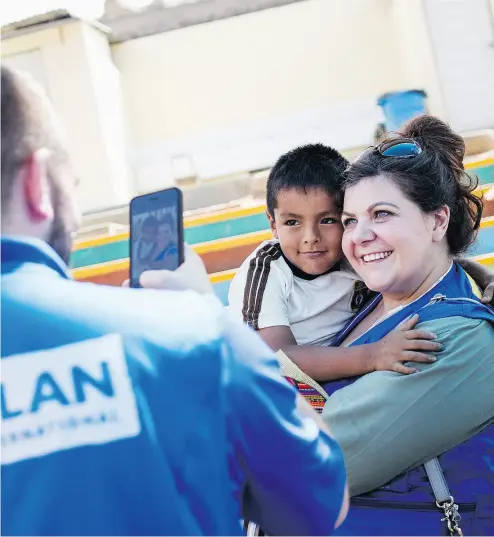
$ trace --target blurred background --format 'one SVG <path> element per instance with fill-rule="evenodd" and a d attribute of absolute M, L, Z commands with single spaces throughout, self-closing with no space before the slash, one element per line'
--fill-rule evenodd
<path fill-rule="evenodd" d="M 79 199 L 85 213 L 73 264 L 75 268 L 113 262 L 125 266 L 129 200 L 135 195 L 178 184 L 184 191 L 189 243 L 194 230 L 198 244 L 241 235 L 263 232 L 267 227 L 263 212 L 264 185 L 269 168 L 282 153 L 304 143 L 320 142 L 334 146 L 350 157 L 374 142 L 379 135 L 400 125 L 401 116 L 426 110 L 445 119 L 466 138 L 471 166 L 479 171 L 484 186 L 494 181 L 494 0 L 71 0 L 18 0 L 1 6 L 3 64 L 27 70 L 44 86 L 64 124 L 81 180 Z M 203 226 L 228 221 L 229 231 L 207 235 Z M 257 218 L 242 227 L 237 220 L 245 215 Z M 108 253 L 94 257 L 96 246 L 105 246 Z M 213 213 L 230 214 L 215 220 Z"/>

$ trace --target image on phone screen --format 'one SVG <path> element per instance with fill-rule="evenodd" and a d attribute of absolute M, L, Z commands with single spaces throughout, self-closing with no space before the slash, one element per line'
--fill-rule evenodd
<path fill-rule="evenodd" d="M 145 197 L 142 203 L 133 203 L 131 213 L 131 285 L 138 286 L 139 278 L 143 271 L 161 269 L 176 270 L 181 263 L 182 241 L 179 225 L 179 204 L 173 202 L 173 197 L 170 197 L 171 205 L 162 205 L 150 208 L 151 203 L 145 203 Z"/>

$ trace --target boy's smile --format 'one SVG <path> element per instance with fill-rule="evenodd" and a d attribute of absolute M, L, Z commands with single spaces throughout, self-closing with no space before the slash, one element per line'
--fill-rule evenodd
<path fill-rule="evenodd" d="M 306 273 L 312 275 L 320 275 L 332 268 L 342 258 L 341 243 L 343 231 L 340 212 L 336 206 L 334 198 L 322 189 L 307 189 L 309 190 L 285 189 L 279 192 L 277 199 L 277 204 L 274 210 L 274 218 L 268 214 L 270 225 L 274 235 L 280 242 L 281 249 L 290 262 Z"/>

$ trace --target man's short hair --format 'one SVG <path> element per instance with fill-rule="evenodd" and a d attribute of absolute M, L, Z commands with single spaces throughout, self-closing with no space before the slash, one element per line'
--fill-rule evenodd
<path fill-rule="evenodd" d="M 342 194 L 343 174 L 349 163 L 338 151 L 322 144 L 309 144 L 292 150 L 281 156 L 271 170 L 267 183 L 267 209 L 269 214 L 274 215 L 274 210 L 277 206 L 277 201 L 279 193 L 284 190 L 295 189 L 305 193 L 309 189 L 321 189 L 333 196 L 338 207 L 342 204 Z"/>
<path fill-rule="evenodd" d="M 62 144 L 62 135 L 60 127 L 48 99 L 41 88 L 32 79 L 29 75 L 1 66 L 1 209 L 3 214 L 8 211 L 9 203 L 16 178 L 20 169 L 30 155 L 36 151 L 44 148 L 49 151 L 47 166 L 53 169 L 59 162 L 68 162 L 68 155 Z"/>

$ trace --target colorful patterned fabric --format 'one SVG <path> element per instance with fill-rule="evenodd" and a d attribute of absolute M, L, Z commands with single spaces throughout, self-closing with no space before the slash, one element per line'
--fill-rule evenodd
<path fill-rule="evenodd" d="M 289 377 L 284 377 L 293 385 L 294 385 L 299 392 L 310 404 L 318 413 L 322 413 L 323 408 L 326 401 L 325 397 L 319 393 L 316 389 L 312 387 L 307 384 L 297 381 Z"/>

